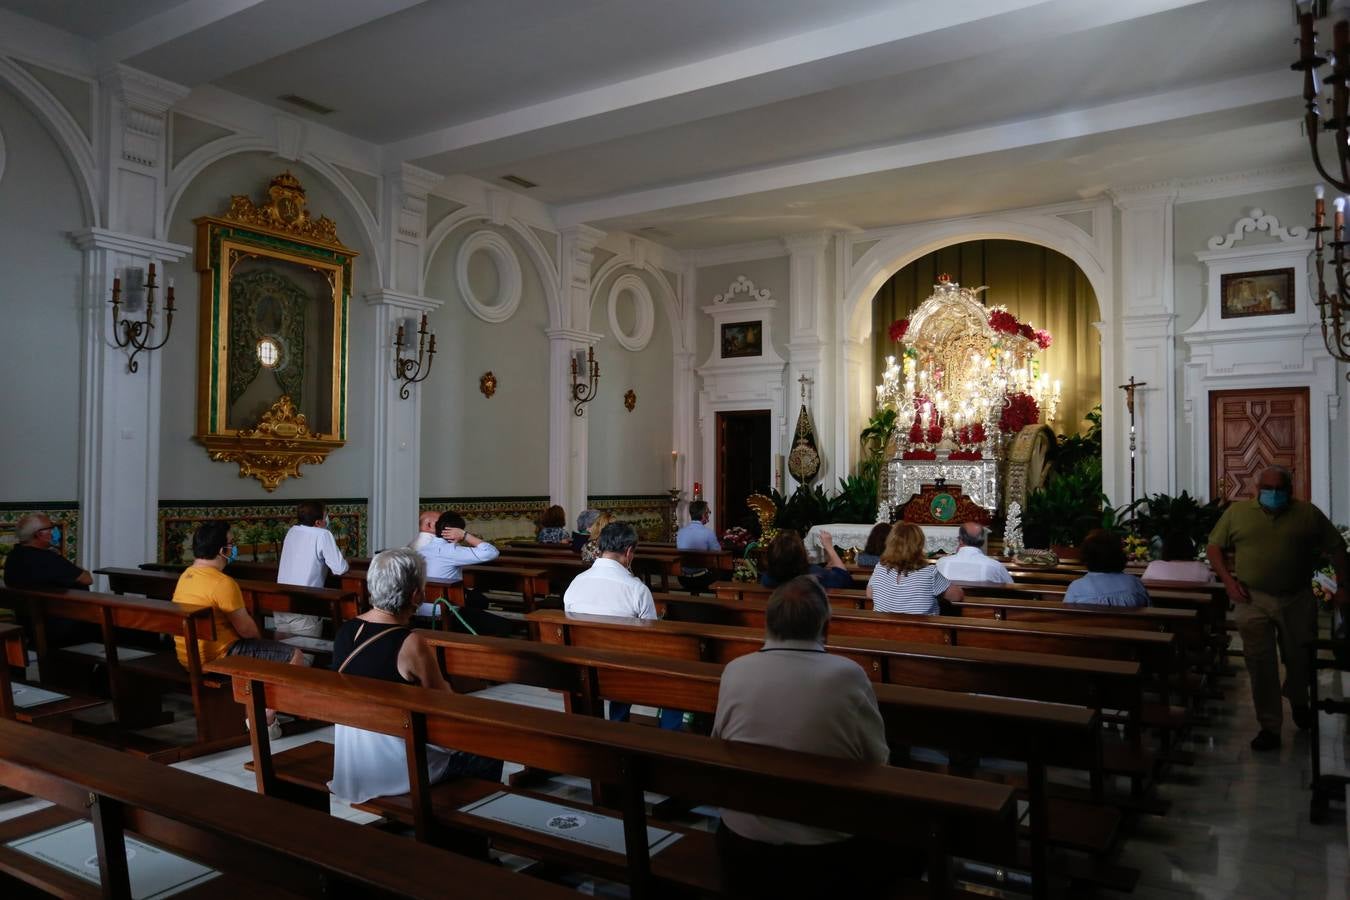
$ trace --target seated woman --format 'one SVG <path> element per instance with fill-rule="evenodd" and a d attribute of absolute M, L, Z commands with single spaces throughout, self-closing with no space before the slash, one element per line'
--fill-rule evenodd
<path fill-rule="evenodd" d="M 852 586 L 852 578 L 833 546 L 832 537 L 828 532 L 820 531 L 820 539 L 826 562 L 825 566 L 810 564 L 803 540 L 795 530 L 788 529 L 780 532 L 771 542 L 766 552 L 766 570 L 760 575 L 760 584 L 769 587 L 775 587 L 801 575 L 812 574 L 826 589 L 837 588 L 848 588 Z"/>
<path fill-rule="evenodd" d="M 1149 607 L 1148 593 L 1141 580 L 1134 575 L 1125 573 L 1126 558 L 1121 539 L 1113 533 L 1096 528 L 1086 536 L 1080 548 L 1083 561 L 1088 570 L 1087 574 L 1069 583 L 1063 602 L 1123 607 Z"/>
<path fill-rule="evenodd" d="M 876 524 L 869 534 L 864 548 L 856 557 L 857 565 L 865 567 L 875 567 L 879 561 L 892 527 L 890 523 L 882 522 Z"/>
<path fill-rule="evenodd" d="M 935 615 L 940 612 L 939 598 L 957 602 L 965 597 L 962 588 L 949 582 L 925 555 L 925 537 L 922 529 L 912 523 L 900 521 L 891 526 L 883 551 L 866 587 L 866 593 L 876 611 L 922 615 Z"/>
<path fill-rule="evenodd" d="M 582 562 L 591 563 L 600 555 L 599 542 L 599 536 L 605 526 L 614 521 L 613 515 L 608 512 L 600 512 L 589 527 L 589 539 L 581 549 L 580 554 Z"/>
<path fill-rule="evenodd" d="M 412 631 L 408 623 L 424 596 L 426 565 L 421 554 L 402 548 L 381 552 L 372 559 L 366 576 L 372 609 L 342 625 L 334 640 L 333 669 L 345 674 L 415 685 L 438 691 L 450 691 L 439 667 L 435 651 Z M 348 803 L 361 803 L 374 797 L 404 794 L 410 790 L 405 742 L 399 737 L 371 732 L 339 724 L 335 726 L 334 775 L 328 786 L 335 796 Z M 427 746 L 427 766 L 432 782 L 459 775 L 499 781 L 504 763 L 467 753 Z"/>
<path fill-rule="evenodd" d="M 1164 536 L 1162 548 L 1162 558 L 1150 562 L 1142 576 L 1143 581 L 1208 583 L 1214 581 L 1214 574 L 1206 563 L 1196 559 L 1196 548 L 1188 534 L 1178 531 L 1173 531 Z"/>
<path fill-rule="evenodd" d="M 594 509 L 587 509 L 578 515 L 576 530 L 570 536 L 570 547 L 573 553 L 580 553 L 583 548 L 592 538 L 590 531 L 592 524 L 600 516 L 600 512 Z"/>
<path fill-rule="evenodd" d="M 567 543 L 570 539 L 570 534 L 566 526 L 567 521 L 564 509 L 557 505 L 551 505 L 545 512 L 541 518 L 536 538 L 538 543 L 549 544 Z"/>

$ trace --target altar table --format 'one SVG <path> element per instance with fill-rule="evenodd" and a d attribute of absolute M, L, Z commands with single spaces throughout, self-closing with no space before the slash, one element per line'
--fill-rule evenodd
<path fill-rule="evenodd" d="M 854 548 L 860 551 L 865 547 L 868 537 L 875 524 L 837 523 L 813 526 L 803 539 L 811 561 L 818 563 L 823 560 L 819 538 L 819 531 L 830 532 L 836 548 Z M 955 553 L 960 526 L 940 526 L 920 525 L 925 537 L 925 552 L 930 553 L 938 552 Z"/>

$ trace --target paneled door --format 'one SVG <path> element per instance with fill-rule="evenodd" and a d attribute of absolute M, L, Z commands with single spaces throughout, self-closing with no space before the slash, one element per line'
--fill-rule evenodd
<path fill-rule="evenodd" d="M 1219 391 L 1212 391 L 1209 396 L 1210 418 L 1210 497 L 1225 496 L 1229 499 L 1255 498 L 1260 470 L 1273 464 L 1290 468 L 1294 474 L 1294 497 L 1309 499 L 1309 392 L 1307 388 L 1286 388 Z"/>
<path fill-rule="evenodd" d="M 766 410 L 719 412 L 717 416 L 717 483 L 714 527 L 719 533 L 732 526 L 745 524 L 754 517 L 744 501 L 753 493 L 767 493 L 766 477 L 770 470 L 770 412 Z"/>

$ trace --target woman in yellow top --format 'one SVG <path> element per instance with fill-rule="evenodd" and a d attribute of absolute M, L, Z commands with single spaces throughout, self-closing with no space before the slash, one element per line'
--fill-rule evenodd
<path fill-rule="evenodd" d="M 244 606 L 238 583 L 223 571 L 228 562 L 238 556 L 228 522 L 210 521 L 198 526 L 193 537 L 194 563 L 180 575 L 173 598 L 174 602 L 186 605 L 212 608 L 217 641 L 197 640 L 200 662 L 204 665 L 221 656 L 237 655 L 296 665 L 304 665 L 304 657 L 299 649 L 278 641 L 262 638 L 257 625 Z M 174 637 L 178 660 L 185 668 L 188 664 L 186 641 L 184 637 Z M 276 723 L 274 710 L 267 710 L 268 736 L 276 738 L 281 736 L 280 726 Z"/>

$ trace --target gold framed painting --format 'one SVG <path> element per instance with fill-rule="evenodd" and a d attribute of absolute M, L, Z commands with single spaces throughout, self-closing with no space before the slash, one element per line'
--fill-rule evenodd
<path fill-rule="evenodd" d="M 341 245 L 332 219 L 311 217 L 301 182 L 287 171 L 270 181 L 267 200 L 257 205 L 247 196 L 235 195 L 223 216 L 197 218 L 196 260 L 200 278 L 199 362 L 196 436 L 214 460 L 238 463 L 241 476 L 257 478 L 270 493 L 287 477 L 298 477 L 300 464 L 318 464 L 345 443 L 348 364 L 348 321 L 355 251 Z"/>
<path fill-rule="evenodd" d="M 1295 311 L 1294 268 L 1290 267 L 1256 272 L 1228 273 L 1220 276 L 1221 319 L 1290 314 Z"/>

